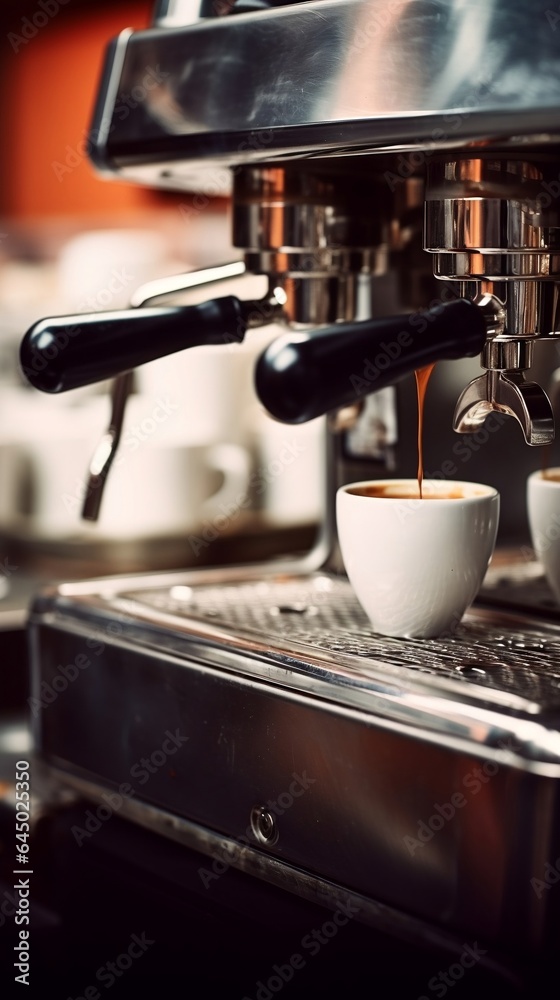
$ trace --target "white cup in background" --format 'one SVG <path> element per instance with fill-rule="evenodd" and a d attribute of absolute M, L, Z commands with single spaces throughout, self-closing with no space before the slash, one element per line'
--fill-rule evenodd
<path fill-rule="evenodd" d="M 104 492 L 99 522 L 93 524 L 82 521 L 81 514 L 89 464 L 109 417 L 109 399 L 99 395 L 72 405 L 69 398 L 47 397 L 21 392 L 13 397 L 11 434 L 0 440 L 0 528 L 47 539 L 96 538 L 126 539 L 183 534 L 248 497 L 252 462 L 248 450 L 236 442 L 218 442 L 196 435 L 183 426 L 178 407 L 169 395 L 157 399 L 135 395 L 129 400 L 121 443 Z"/>
<path fill-rule="evenodd" d="M 326 471 L 326 448 L 325 444 L 326 422 L 322 417 L 297 426 L 282 424 L 269 417 L 258 403 L 251 410 L 252 426 L 247 435 L 254 457 L 254 474 L 252 480 L 256 503 L 260 508 L 267 524 L 278 528 L 308 524 L 316 524 L 324 518 Z"/>
<path fill-rule="evenodd" d="M 164 443 L 160 446 L 140 448 L 135 453 L 119 453 L 108 478 L 98 522 L 94 525 L 83 522 L 80 515 L 86 487 L 89 453 L 80 439 L 45 443 L 33 453 L 34 508 L 29 522 L 32 529 L 44 537 L 73 537 L 86 535 L 119 540 L 179 534 L 195 529 L 206 519 L 238 509 L 247 494 L 250 471 L 250 460 L 246 450 L 236 444 L 178 445 Z"/>
<path fill-rule="evenodd" d="M 560 602 L 560 468 L 548 469 L 545 475 L 540 471 L 535 472 L 529 476 L 527 484 L 527 500 L 528 516 L 533 548 L 544 569 L 548 581 L 558 601 Z"/>
<path fill-rule="evenodd" d="M 69 311 L 90 312 L 128 308 L 132 293 L 142 284 L 156 277 L 166 274 L 166 262 L 167 248 L 163 235 L 157 231 L 133 229 L 104 229 L 83 232 L 71 238 L 61 250 L 58 263 L 59 294 Z"/>
<path fill-rule="evenodd" d="M 251 393 L 252 359 L 243 345 L 229 346 L 210 345 L 188 350 L 159 359 L 136 370 L 136 378 L 140 393 L 145 398 L 171 400 L 174 408 L 173 418 L 170 425 L 176 441 L 241 441 L 241 427 L 244 411 Z"/>
<path fill-rule="evenodd" d="M 494 549 L 499 517 L 499 493 L 490 486 L 465 482 L 424 482 L 424 499 L 419 500 L 416 480 L 384 480 L 349 484 L 339 489 L 337 495 L 337 523 L 342 556 L 351 585 L 377 633 L 395 637 L 426 638 L 452 632 L 478 592 Z M 367 495 L 372 488 L 382 491 L 382 495 Z M 449 493 L 457 495 L 448 499 L 442 497 Z"/>
<path fill-rule="evenodd" d="M 21 443 L 0 441 L 0 528 L 13 520 L 14 514 L 21 506 L 24 500 L 24 494 L 28 470 L 28 463 L 25 450 Z"/>

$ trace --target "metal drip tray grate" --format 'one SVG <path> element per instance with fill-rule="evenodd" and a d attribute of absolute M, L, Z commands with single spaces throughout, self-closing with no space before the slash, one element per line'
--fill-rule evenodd
<path fill-rule="evenodd" d="M 167 589 L 128 592 L 124 598 L 177 618 L 212 624 L 223 635 L 256 637 L 269 649 L 279 648 L 296 650 L 301 658 L 321 651 L 332 654 L 333 665 L 342 662 L 363 675 L 369 665 L 379 667 L 385 665 L 484 687 L 526 699 L 550 709 L 560 705 L 560 624 L 535 620 L 528 616 L 476 607 L 468 613 L 451 635 L 437 639 L 423 640 L 386 638 L 375 633 L 346 580 L 325 575 L 300 578 L 275 578 L 267 581 L 215 585 L 175 586 Z M 524 576 L 519 585 L 526 588 L 527 582 Z"/>

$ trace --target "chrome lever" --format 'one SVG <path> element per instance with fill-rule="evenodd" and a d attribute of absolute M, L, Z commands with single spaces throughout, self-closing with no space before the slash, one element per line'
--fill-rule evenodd
<path fill-rule="evenodd" d="M 144 306 L 158 298 L 181 291 L 186 291 L 234 278 L 243 276 L 246 272 L 246 266 L 243 260 L 223 265 L 202 269 L 184 274 L 170 276 L 157 279 L 145 283 L 133 292 L 130 299 L 130 306 L 134 308 Z"/>
<path fill-rule="evenodd" d="M 554 438 L 554 417 L 550 400 L 539 384 L 527 381 L 523 370 L 495 371 L 491 370 L 473 380 L 460 395 L 455 411 L 453 421 L 453 428 L 460 433 L 472 433 L 479 429 L 489 414 L 494 411 L 503 412 L 515 418 L 521 426 L 528 445 L 539 446 L 551 443 Z"/>

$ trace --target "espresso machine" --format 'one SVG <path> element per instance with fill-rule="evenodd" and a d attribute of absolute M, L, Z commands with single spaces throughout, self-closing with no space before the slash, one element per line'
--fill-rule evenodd
<path fill-rule="evenodd" d="M 275 419 L 291 425 L 326 416 L 325 512 L 317 543 L 308 554 L 251 566 L 63 584 L 37 596 L 29 618 L 34 680 L 30 709 L 50 809 L 76 800 L 112 816 L 200 856 L 198 876 L 206 891 L 229 868 L 332 910 L 351 900 L 361 925 L 411 943 L 435 944 L 459 956 L 467 939 L 480 941 L 488 966 L 547 959 L 560 935 L 560 891 L 554 887 L 560 836 L 560 636 L 557 607 L 535 563 L 526 559 L 491 570 L 478 600 L 452 634 L 434 640 L 393 640 L 374 634 L 339 565 L 332 501 L 337 485 L 354 480 L 365 458 L 384 471 L 395 381 L 435 360 L 480 357 L 480 371 L 458 397 L 453 424 L 459 435 L 476 435 L 491 414 L 515 423 L 529 448 L 554 440 L 551 400 L 530 371 L 537 351 L 554 364 L 560 267 L 560 59 L 554 14 L 535 0 L 175 0 L 160 0 L 150 31 L 123 32 L 108 48 L 90 139 L 90 159 L 111 178 L 192 194 L 192 212 L 202 211 L 212 195 L 231 195 L 234 245 L 245 260 L 144 286 L 127 311 L 40 320 L 22 344 L 22 369 L 33 385 L 50 393 L 113 378 L 113 415 L 92 462 L 83 516 L 95 521 L 118 445 L 132 369 L 168 353 L 250 338 L 254 329 L 281 322 L 286 330 L 262 352 L 254 371 L 257 397 Z M 262 298 L 214 297 L 199 305 L 177 304 L 176 295 L 242 274 L 263 275 L 268 288 Z M 137 762 L 160 750 L 169 733 L 186 737 L 171 759 L 139 784 Z M 374 437 L 359 432 L 375 408 Z M 85 821 L 74 823 L 74 838 L 89 838 Z"/>

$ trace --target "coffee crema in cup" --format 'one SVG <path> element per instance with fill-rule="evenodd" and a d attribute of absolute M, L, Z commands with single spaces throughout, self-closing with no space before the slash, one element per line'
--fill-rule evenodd
<path fill-rule="evenodd" d="M 484 495 L 481 493 L 472 493 L 466 494 L 461 488 L 445 488 L 446 484 L 435 484 L 431 482 L 424 483 L 424 487 L 420 498 L 417 491 L 412 488 L 389 486 L 372 482 L 370 485 L 358 488 L 350 488 L 346 491 L 353 495 L 366 497 L 379 498 L 424 500 L 435 499 L 447 500 L 462 499 L 472 495 Z"/>
<path fill-rule="evenodd" d="M 499 516 L 499 495 L 492 486 L 464 481 L 424 481 L 424 499 L 419 499 L 414 479 L 392 480 L 352 482 L 337 491 L 337 522 L 342 558 L 351 584 L 375 631 L 393 637 L 428 638 L 451 633 L 478 592 L 494 548 Z M 439 499 L 440 504 L 425 502 L 428 498 Z M 556 493 L 556 489 L 542 484 L 549 492 Z"/>

